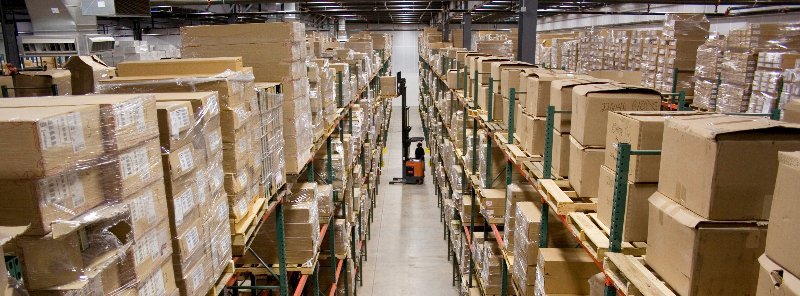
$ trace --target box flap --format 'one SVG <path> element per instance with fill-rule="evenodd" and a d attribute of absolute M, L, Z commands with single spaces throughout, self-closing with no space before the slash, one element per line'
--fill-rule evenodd
<path fill-rule="evenodd" d="M 660 92 L 654 89 L 631 85 L 619 83 L 607 83 L 605 84 L 592 84 L 575 90 L 576 94 L 583 96 L 586 96 L 590 93 L 637 93 L 657 95 L 660 96 L 661 94 Z"/>
<path fill-rule="evenodd" d="M 715 139 L 720 135 L 741 132 L 760 130 L 777 129 L 791 130 L 796 133 L 800 133 L 800 124 L 781 122 L 759 117 L 732 115 L 713 114 L 688 117 L 677 117 L 671 118 L 666 121 L 666 127 L 679 129 L 704 138 Z"/>
<path fill-rule="evenodd" d="M 783 268 L 764 254 L 758 258 L 758 261 L 764 271 L 767 271 L 770 280 L 772 284 L 772 288 L 781 290 L 776 292 L 784 291 L 785 292 L 791 292 L 794 294 L 785 294 L 787 295 L 800 295 L 800 279 L 790 273 Z M 766 291 L 768 295 L 784 295 L 784 294 L 774 294 L 770 291 Z M 759 292 L 761 292 L 761 286 L 759 286 Z"/>
<path fill-rule="evenodd" d="M 0 226 L 0 246 L 1 246 L 15 237 L 23 233 L 28 229 L 29 225 L 22 226 Z"/>
<path fill-rule="evenodd" d="M 712 227 L 764 227 L 767 225 L 765 221 L 727 221 L 711 220 L 705 219 L 670 199 L 659 192 L 655 192 L 648 200 L 655 207 L 661 212 L 665 213 L 683 225 L 689 228 Z"/>

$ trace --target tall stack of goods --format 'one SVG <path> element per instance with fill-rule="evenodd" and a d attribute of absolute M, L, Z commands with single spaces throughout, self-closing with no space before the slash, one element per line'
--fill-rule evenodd
<path fill-rule="evenodd" d="M 721 36 L 710 36 L 708 40 L 702 45 L 698 47 L 694 79 L 695 88 L 694 93 L 693 106 L 706 110 L 712 111 L 716 109 L 717 98 L 722 64 L 723 52 L 725 45 L 725 39 Z"/>
<path fill-rule="evenodd" d="M 668 118 L 664 128 L 658 191 L 650 197 L 646 263 L 680 295 L 723 295 L 735 293 L 755 294 L 759 268 L 758 257 L 764 253 L 765 241 L 778 168 L 778 151 L 794 151 L 800 149 L 800 125 L 743 116 L 731 116 L 715 114 Z M 690 166 L 694 169 L 686 170 Z"/>
<path fill-rule="evenodd" d="M 3 162 L 0 177 L 4 189 L 0 196 L 4 206 L 0 224 L 9 226 L 30 224 L 28 230 L 14 242 L 17 255 L 21 258 L 26 287 L 32 295 L 79 294 L 110 294 L 154 290 L 163 295 L 177 295 L 176 279 L 173 269 L 174 236 L 169 229 L 175 218 L 168 215 L 161 161 L 156 103 L 154 95 L 97 95 L 78 97 L 47 97 L 4 100 L 0 106 L 0 134 L 11 143 L 2 147 L 4 153 L 15 156 Z"/>
<path fill-rule="evenodd" d="M 244 65 L 252 68 L 252 72 L 256 82 L 280 82 L 283 95 L 284 132 L 286 163 L 286 173 L 298 174 L 311 157 L 310 149 L 314 142 L 312 127 L 311 104 L 308 96 L 309 90 L 308 74 L 306 66 L 307 53 L 305 43 L 305 25 L 297 22 L 286 22 L 284 23 L 268 23 L 181 27 L 182 51 L 183 58 L 200 58 L 234 56 L 240 56 Z"/>
<path fill-rule="evenodd" d="M 684 91 L 687 96 L 693 96 L 694 84 L 693 78 L 695 67 L 698 47 L 704 43 L 708 35 L 710 23 L 706 18 L 704 14 L 667 14 L 664 24 L 662 39 L 660 44 L 664 50 L 665 55 L 664 60 L 659 66 L 662 79 L 661 85 L 656 85 L 656 89 L 662 92 L 673 92 Z"/>

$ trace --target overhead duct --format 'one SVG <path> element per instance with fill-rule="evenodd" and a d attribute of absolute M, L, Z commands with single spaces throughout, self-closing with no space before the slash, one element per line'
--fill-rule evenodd
<path fill-rule="evenodd" d="M 113 50 L 115 40 L 109 35 L 97 34 L 97 25 L 96 16 L 100 15 L 113 17 L 118 16 L 149 16 L 149 1 L 145 0 L 25 0 L 33 29 L 33 36 L 19 36 L 20 53 L 25 56 L 63 56 L 88 55 Z"/>

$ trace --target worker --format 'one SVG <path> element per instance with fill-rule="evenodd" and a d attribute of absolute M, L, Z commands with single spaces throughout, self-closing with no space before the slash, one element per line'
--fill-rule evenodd
<path fill-rule="evenodd" d="M 425 152 L 423 148 L 421 143 L 419 143 L 418 142 L 417 147 L 415 150 L 415 159 L 417 159 L 423 161 L 424 161 L 424 158 Z"/>

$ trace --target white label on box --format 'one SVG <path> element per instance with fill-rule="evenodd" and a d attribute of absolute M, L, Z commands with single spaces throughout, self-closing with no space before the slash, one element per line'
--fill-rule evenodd
<path fill-rule="evenodd" d="M 240 216 L 245 214 L 247 212 L 248 208 L 248 199 L 240 197 L 237 201 L 237 211 Z"/>
<path fill-rule="evenodd" d="M 39 185 L 43 193 L 42 197 L 46 204 L 62 207 L 70 207 L 74 209 L 81 206 L 85 203 L 85 195 L 82 184 L 77 173 L 73 172 L 58 175 L 40 180 Z M 67 204 L 67 200 L 71 200 L 71 204 Z"/>
<path fill-rule="evenodd" d="M 244 171 L 244 170 L 240 172 L 237 177 L 237 181 L 239 182 L 239 185 L 243 187 L 247 185 L 249 180 L 247 171 Z"/>
<path fill-rule="evenodd" d="M 214 169 L 211 173 L 211 179 L 210 179 L 212 191 L 216 191 L 224 185 L 224 179 L 225 177 L 224 170 L 221 165 L 214 168 Z"/>
<path fill-rule="evenodd" d="M 205 204 L 207 199 L 208 199 L 208 194 L 207 185 L 204 181 L 200 181 L 204 178 L 198 178 L 197 187 L 197 194 L 198 204 Z"/>
<path fill-rule="evenodd" d="M 206 278 L 205 271 L 202 267 L 198 268 L 197 268 L 195 273 L 192 277 L 192 286 L 193 286 L 192 290 L 197 291 L 195 290 L 199 289 L 202 284 L 205 280 Z"/>
<path fill-rule="evenodd" d="M 222 221 L 228 218 L 229 214 L 228 207 L 227 203 L 218 203 L 217 211 L 216 212 L 218 221 Z"/>
<path fill-rule="evenodd" d="M 106 6 L 106 2 L 101 0 L 96 2 L 98 3 L 97 4 L 98 8 L 105 8 Z"/>
<path fill-rule="evenodd" d="M 69 131 L 68 135 L 72 144 L 73 148 L 73 152 L 77 152 L 85 149 L 85 140 L 84 136 L 83 125 L 80 114 L 76 112 L 73 112 L 66 115 L 66 121 Z"/>
<path fill-rule="evenodd" d="M 51 9 L 51 13 L 55 14 L 59 14 L 60 12 L 59 8 L 55 7 L 52 7 Z"/>
<path fill-rule="evenodd" d="M 181 151 L 180 151 L 178 155 L 180 168 L 181 168 L 181 171 L 186 171 L 191 170 L 194 166 L 193 158 L 191 149 L 186 149 Z"/>
<path fill-rule="evenodd" d="M 186 238 L 185 238 L 187 246 L 189 253 L 193 252 L 195 249 L 200 243 L 199 233 L 196 227 L 193 227 L 191 230 L 186 233 Z"/>
<path fill-rule="evenodd" d="M 148 236 L 144 236 L 138 240 L 134 246 L 134 257 L 136 265 L 140 265 L 141 264 L 150 257 L 151 247 L 150 249 L 151 238 Z"/>
<path fill-rule="evenodd" d="M 67 174 L 69 192 L 73 203 L 73 207 L 77 208 L 81 206 L 85 203 L 85 194 L 82 182 L 80 181 L 78 173 L 72 173 Z"/>
<path fill-rule="evenodd" d="M 248 146 L 248 142 L 246 138 L 242 138 L 238 140 L 237 145 L 238 150 L 237 153 L 243 153 L 247 151 Z"/>
<path fill-rule="evenodd" d="M 174 199 L 175 215 L 176 225 L 180 225 L 186 213 L 190 212 L 194 204 L 194 195 L 193 191 L 190 187 L 189 189 L 185 191 Z"/>
<path fill-rule="evenodd" d="M 143 131 L 146 127 L 144 106 L 143 101 L 139 100 L 135 102 L 127 102 L 116 104 L 112 107 L 116 124 L 115 127 L 118 130 L 126 127 L 132 124 L 136 124 L 139 132 Z"/>
<path fill-rule="evenodd" d="M 215 96 L 210 99 L 209 99 L 206 110 L 207 110 L 208 114 L 203 115 L 209 117 L 217 116 L 220 112 L 220 107 L 219 103 L 218 98 L 219 97 Z"/>
<path fill-rule="evenodd" d="M 222 143 L 221 135 L 221 131 L 218 129 L 209 134 L 207 139 L 209 151 L 216 151 L 221 147 Z"/>
<path fill-rule="evenodd" d="M 132 175 L 136 174 L 140 171 L 139 166 L 141 165 L 137 163 L 137 159 L 136 154 L 137 150 L 131 152 L 125 153 L 120 155 L 119 160 L 120 172 L 122 179 L 126 179 Z"/>
<path fill-rule="evenodd" d="M 185 127 L 190 125 L 189 110 L 186 106 L 170 112 L 170 130 L 172 138 L 179 138 L 181 130 Z"/>

